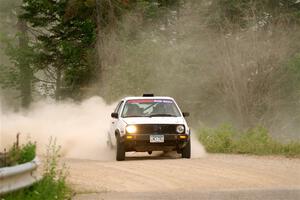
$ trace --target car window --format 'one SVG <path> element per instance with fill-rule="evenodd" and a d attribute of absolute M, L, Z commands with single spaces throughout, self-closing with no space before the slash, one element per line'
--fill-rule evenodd
<path fill-rule="evenodd" d="M 133 100 L 128 100 L 125 105 L 122 113 L 122 117 L 180 117 L 181 115 L 177 107 L 173 101 L 172 100 L 164 99 L 135 99 Z"/>
<path fill-rule="evenodd" d="M 120 114 L 122 106 L 124 102 L 125 101 L 121 101 L 117 110 L 117 114 L 118 112 Z"/>
<path fill-rule="evenodd" d="M 114 111 L 114 113 L 118 113 L 119 109 L 121 106 L 123 102 L 122 100 L 121 102 L 119 102 Z"/>

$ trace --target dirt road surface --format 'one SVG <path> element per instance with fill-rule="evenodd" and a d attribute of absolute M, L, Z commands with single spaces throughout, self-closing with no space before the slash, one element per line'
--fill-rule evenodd
<path fill-rule="evenodd" d="M 250 200 L 255 199 L 274 200 L 278 199 L 283 200 L 296 200 L 300 199 L 300 159 L 291 159 L 280 157 L 274 157 L 235 155 L 207 155 L 203 158 L 189 159 L 172 158 L 161 156 L 158 157 L 141 155 L 137 156 L 133 155 L 125 161 L 120 162 L 112 161 L 99 161 L 68 159 L 67 163 L 70 173 L 69 181 L 75 189 L 76 193 L 74 200 L 127 199 L 192 199 L 243 199 Z"/>

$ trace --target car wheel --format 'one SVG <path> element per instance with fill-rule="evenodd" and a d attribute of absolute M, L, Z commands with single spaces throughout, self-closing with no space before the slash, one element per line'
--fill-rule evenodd
<path fill-rule="evenodd" d="M 124 143 L 121 142 L 121 139 L 118 135 L 117 140 L 117 146 L 116 155 L 116 159 L 117 161 L 121 161 L 125 160 L 125 148 Z"/>
<path fill-rule="evenodd" d="M 191 156 L 191 144 L 190 140 L 189 140 L 185 147 L 182 149 L 182 158 L 190 158 Z"/>

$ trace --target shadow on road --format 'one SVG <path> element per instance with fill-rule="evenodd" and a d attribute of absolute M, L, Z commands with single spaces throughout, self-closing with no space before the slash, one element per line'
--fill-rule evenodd
<path fill-rule="evenodd" d="M 176 153 L 177 152 L 166 152 L 168 153 L 160 152 L 154 152 L 150 155 L 147 153 L 132 152 L 128 152 L 127 154 L 126 152 L 126 161 L 131 161 L 148 160 L 165 160 L 176 159 L 180 159 L 181 157 L 181 155 Z"/>

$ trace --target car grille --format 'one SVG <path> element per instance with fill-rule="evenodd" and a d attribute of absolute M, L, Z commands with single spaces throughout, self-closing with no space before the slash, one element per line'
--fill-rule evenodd
<path fill-rule="evenodd" d="M 140 124 L 135 126 L 137 126 L 137 134 L 154 134 L 152 133 L 161 134 L 177 134 L 176 129 L 177 125 L 175 124 Z"/>

